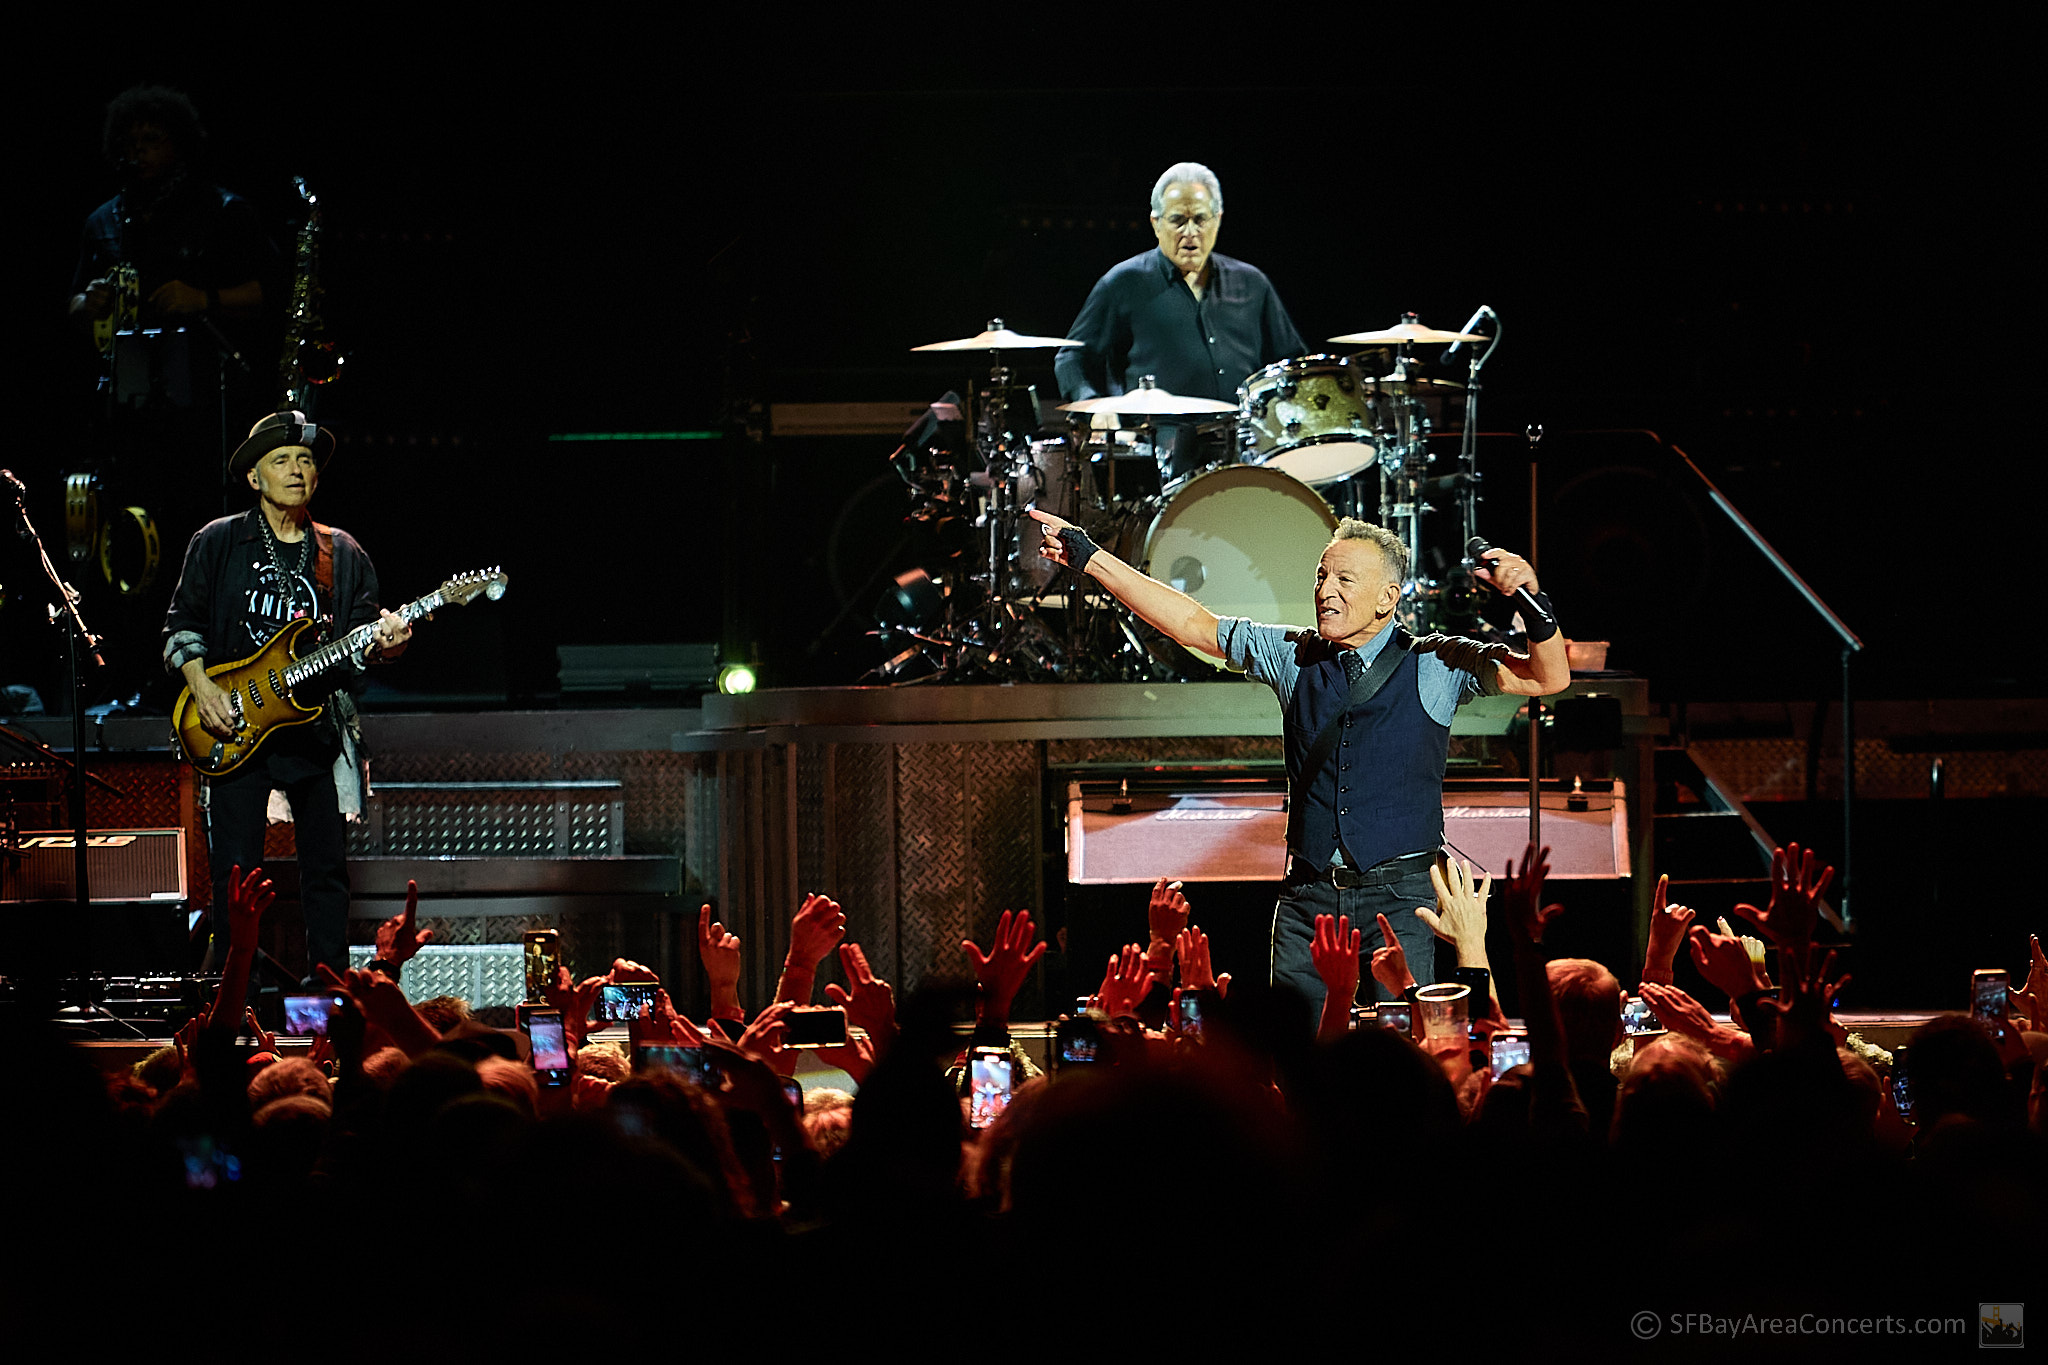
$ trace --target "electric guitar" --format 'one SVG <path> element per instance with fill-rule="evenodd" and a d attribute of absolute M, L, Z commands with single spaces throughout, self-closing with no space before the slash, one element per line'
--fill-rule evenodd
<path fill-rule="evenodd" d="M 206 675 L 225 691 L 236 721 L 233 735 L 223 738 L 205 729 L 189 686 L 180 693 L 172 713 L 174 736 L 187 761 L 202 773 L 213 778 L 229 773 L 250 758 L 272 731 L 311 722 L 321 715 L 325 707 L 303 705 L 293 694 L 292 688 L 361 653 L 370 645 L 379 622 L 367 623 L 302 657 L 298 653 L 301 636 L 315 623 L 308 617 L 287 622 L 253 657 L 206 668 Z M 402 606 L 392 613 L 408 623 L 428 617 L 441 606 L 466 604 L 480 595 L 495 601 L 502 596 L 510 579 L 495 568 L 453 576 L 433 592 Z"/>

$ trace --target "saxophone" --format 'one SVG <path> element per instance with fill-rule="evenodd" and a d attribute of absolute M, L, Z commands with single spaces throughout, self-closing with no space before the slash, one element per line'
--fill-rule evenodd
<path fill-rule="evenodd" d="M 311 389 L 338 379 L 344 359 L 332 341 L 326 338 L 320 311 L 322 293 L 318 273 L 319 239 L 321 216 L 317 196 L 310 191 L 303 177 L 294 177 L 294 185 L 306 208 L 306 220 L 297 235 L 295 247 L 295 273 L 280 364 L 279 383 L 283 408 L 307 410 Z"/>

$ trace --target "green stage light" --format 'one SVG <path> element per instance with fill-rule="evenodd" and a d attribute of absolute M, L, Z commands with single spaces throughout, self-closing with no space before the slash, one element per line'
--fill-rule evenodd
<path fill-rule="evenodd" d="M 740 695 L 753 692 L 759 681 L 752 666 L 736 663 L 723 666 L 716 677 L 719 692 L 729 695 Z"/>

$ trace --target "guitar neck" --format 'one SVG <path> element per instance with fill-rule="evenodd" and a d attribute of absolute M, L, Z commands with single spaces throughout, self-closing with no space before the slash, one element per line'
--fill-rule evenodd
<path fill-rule="evenodd" d="M 295 661 L 286 671 L 284 677 L 287 684 L 293 686 L 310 679 L 330 668 L 361 653 L 370 643 L 379 623 L 373 622 L 357 627 L 334 641 Z M 393 614 L 409 624 L 447 604 L 443 591 L 438 589 L 396 609 Z"/>

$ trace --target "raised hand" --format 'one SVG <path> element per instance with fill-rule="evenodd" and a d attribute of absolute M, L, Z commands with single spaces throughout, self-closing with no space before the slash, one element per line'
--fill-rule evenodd
<path fill-rule="evenodd" d="M 1673 966 L 1676 954 L 1695 918 L 1695 911 L 1683 905 L 1667 905 L 1669 876 L 1660 876 L 1655 889 L 1648 931 L 1647 949 L 1641 979 L 1645 982 L 1670 983 L 1673 979 Z"/>
<path fill-rule="evenodd" d="M 636 1048 L 647 1045 L 701 1047 L 707 1046 L 710 1042 L 705 1033 L 675 1009 L 665 989 L 658 989 L 651 1009 L 639 1019 L 628 1022 L 630 1040 Z"/>
<path fill-rule="evenodd" d="M 849 1026 L 863 1029 L 872 1040 L 877 1057 L 885 1052 L 897 1034 L 893 991 L 887 982 L 874 976 L 859 944 L 848 943 L 840 946 L 838 951 L 842 967 L 851 985 L 851 990 L 830 982 L 825 988 L 828 999 L 847 1010 Z"/>
<path fill-rule="evenodd" d="M 543 996 L 547 1003 L 559 1012 L 571 1046 L 580 1047 L 588 1032 L 588 1022 L 602 987 L 609 982 L 608 976 L 592 976 L 578 984 L 573 982 L 568 967 L 557 965 L 555 984 L 544 989 Z"/>
<path fill-rule="evenodd" d="M 1780 1045 L 1811 1040 L 1831 1034 L 1831 1003 L 1853 978 L 1848 974 L 1832 979 L 1837 955 L 1832 951 L 1822 952 L 1809 946 L 1794 950 L 1781 950 L 1779 998 L 1763 997 L 1758 1005 L 1777 1014 Z M 1829 1038 L 1831 1046 L 1837 1039 Z"/>
<path fill-rule="evenodd" d="M 1348 916 L 1333 917 L 1323 913 L 1315 917 L 1311 949 L 1312 965 L 1327 989 L 1326 999 L 1339 1000 L 1347 1013 L 1356 1000 L 1360 977 L 1361 931 L 1352 928 Z"/>
<path fill-rule="evenodd" d="M 792 920 L 790 946 L 786 960 L 791 966 L 806 968 L 814 972 L 818 964 L 831 954 L 844 938 L 847 921 L 838 903 L 823 895 L 813 894 L 805 898 Z"/>
<path fill-rule="evenodd" d="M 1437 936 L 1455 948 L 1459 966 L 1488 967 L 1485 945 L 1487 925 L 1487 900 L 1493 887 L 1490 873 L 1475 887 L 1473 870 L 1469 863 L 1453 859 L 1444 867 L 1431 865 L 1430 874 L 1437 899 L 1435 910 L 1418 907 L 1415 913 Z"/>
<path fill-rule="evenodd" d="M 726 931 L 722 923 L 713 919 L 711 906 L 707 903 L 700 908 L 698 939 L 700 955 L 709 983 L 713 1017 L 743 1018 L 744 1010 L 739 1001 L 737 987 L 742 967 L 740 939 Z"/>
<path fill-rule="evenodd" d="M 1733 999 L 1756 990 L 1769 989 L 1769 983 L 1752 957 L 1743 937 L 1729 932 L 1726 918 L 1719 920 L 1722 931 L 1718 933 L 1696 924 L 1689 929 L 1688 940 L 1691 956 L 1705 979 Z"/>
<path fill-rule="evenodd" d="M 605 980 L 613 984 L 640 982 L 659 983 L 659 976 L 653 969 L 630 959 L 616 958 Z"/>
<path fill-rule="evenodd" d="M 274 888 L 259 866 L 245 875 L 237 865 L 231 871 L 228 883 L 229 899 L 227 910 L 230 950 L 247 952 L 253 955 L 258 943 L 258 932 L 262 916 L 276 900 Z"/>
<path fill-rule="evenodd" d="M 1007 1024 L 1011 1003 L 1029 971 L 1044 955 L 1048 944 L 1039 941 L 1034 948 L 1035 930 L 1029 910 L 1003 911 L 999 917 L 991 951 L 985 955 L 972 940 L 963 940 L 962 946 L 980 985 L 980 1017 L 986 1022 Z"/>
<path fill-rule="evenodd" d="M 1641 997 L 1649 1004 L 1657 1019 L 1670 1032 L 1692 1038 L 1716 1056 L 1736 1059 L 1753 1051 L 1748 1035 L 1732 1025 L 1719 1022 L 1692 996 L 1676 986 L 1646 980 L 1641 986 Z"/>
<path fill-rule="evenodd" d="M 1187 926 L 1190 915 L 1190 906 L 1182 892 L 1182 883 L 1178 881 L 1169 883 L 1162 876 L 1152 888 L 1148 906 L 1148 927 L 1152 943 L 1173 943 Z"/>
<path fill-rule="evenodd" d="M 2008 988 L 2008 1016 L 2023 1016 L 2025 1029 L 2037 1032 L 2048 1032 L 2048 954 L 2044 954 L 2039 934 L 2030 935 L 2030 964 L 2025 989 Z"/>
<path fill-rule="evenodd" d="M 1510 860 L 1503 886 L 1509 928 L 1521 942 L 1540 945 L 1546 927 L 1564 909 L 1561 904 L 1544 904 L 1542 900 L 1544 882 L 1548 875 L 1547 848 L 1540 849 L 1533 843 L 1527 845 L 1519 870 Z"/>
<path fill-rule="evenodd" d="M 765 1008 L 747 1027 L 733 1045 L 739 1052 L 771 1065 L 781 1052 L 787 1028 L 786 1017 L 794 1006 L 792 1002 L 778 1001 Z"/>
<path fill-rule="evenodd" d="M 335 1048 L 329 1036 L 322 1034 L 314 1037 L 308 1049 L 308 1058 L 325 1073 L 332 1074 L 336 1056 Z"/>
<path fill-rule="evenodd" d="M 1818 866 L 1814 852 L 1793 843 L 1773 852 L 1769 906 L 1766 911 L 1745 903 L 1736 905 L 1733 910 L 1751 921 L 1781 950 L 1802 950 L 1811 943 L 1818 919 L 1818 906 L 1832 884 L 1835 868 L 1825 865 Z"/>
<path fill-rule="evenodd" d="M 1183 988 L 1187 990 L 1214 990 L 1221 996 L 1227 996 L 1231 977 L 1229 973 L 1216 974 L 1213 969 L 1209 936 L 1199 928 L 1191 927 L 1181 931 L 1173 941 L 1179 962 Z"/>
<path fill-rule="evenodd" d="M 380 924 L 376 932 L 376 956 L 378 960 L 391 962 L 395 966 L 401 966 L 417 954 L 421 947 L 433 939 L 434 930 L 419 931 L 416 926 L 418 891 L 416 881 L 409 880 L 403 913 L 388 918 Z"/>
<path fill-rule="evenodd" d="M 1100 1008 L 1112 1018 L 1136 1014 L 1139 1005 L 1149 991 L 1154 979 L 1153 974 L 1146 969 L 1144 951 L 1138 944 L 1126 944 L 1120 954 L 1109 957 L 1106 973 L 1097 993 Z"/>
<path fill-rule="evenodd" d="M 275 1035 L 263 1029 L 254 1009 L 249 1007 L 245 1011 L 245 1022 L 248 1034 L 256 1040 L 258 1051 L 281 1055 L 277 1047 Z"/>
<path fill-rule="evenodd" d="M 345 975 L 338 975 L 324 964 L 318 964 L 317 972 L 331 988 L 346 995 L 368 1023 L 384 1032 L 409 1056 L 418 1057 L 440 1041 L 440 1034 L 411 1005 L 402 988 L 384 974 L 363 969 L 349 968 Z"/>
<path fill-rule="evenodd" d="M 1397 998 L 1417 984 L 1405 959 L 1405 953 L 1386 915 L 1382 913 L 1376 916 L 1383 943 L 1372 951 L 1370 968 L 1373 979 Z"/>
<path fill-rule="evenodd" d="M 874 1045 L 871 1038 L 849 1034 L 849 1041 L 845 1046 L 815 1049 L 820 1060 L 845 1072 L 857 1086 L 865 1081 L 875 1065 Z"/>

